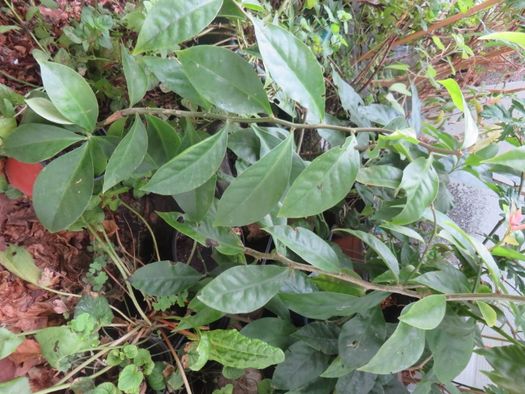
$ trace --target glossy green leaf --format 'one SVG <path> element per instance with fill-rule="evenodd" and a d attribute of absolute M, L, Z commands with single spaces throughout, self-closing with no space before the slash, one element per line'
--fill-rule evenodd
<path fill-rule="evenodd" d="M 94 182 L 94 171 L 87 143 L 80 147 L 56 159 L 46 166 L 39 175 L 33 188 L 33 202 L 36 215 L 44 226 L 49 230 L 53 232 L 65 229 L 72 224 L 77 221 L 89 204 L 92 195 Z"/>
<path fill-rule="evenodd" d="M 4 394 L 31 394 L 32 392 L 29 381 L 27 377 L 17 377 L 17 378 L 7 381 L 0 383 L 0 392 Z"/>
<path fill-rule="evenodd" d="M 240 226 L 256 222 L 273 210 L 282 196 L 288 184 L 292 164 L 293 142 L 292 133 L 287 138 L 269 153 L 246 170 L 231 183 L 224 193 L 219 203 L 215 225 Z"/>
<path fill-rule="evenodd" d="M 322 270 L 330 272 L 339 272 L 341 268 L 338 256 L 328 243 L 313 232 L 305 228 L 299 227 L 294 228 L 286 225 L 281 225 L 263 229 L 272 235 L 272 237 L 282 243 L 299 256 L 312 265 Z"/>
<path fill-rule="evenodd" d="M 199 281 L 202 275 L 189 265 L 179 262 L 174 264 L 168 261 L 160 261 L 145 265 L 134 272 L 129 279 L 133 287 L 140 290 L 147 295 L 158 296 L 163 296 L 174 295 L 188 288 Z"/>
<path fill-rule="evenodd" d="M 129 106 L 131 107 L 142 99 L 148 90 L 148 80 L 142 65 L 138 63 L 135 57 L 129 54 L 127 48 L 123 45 L 121 45 L 121 54 L 122 64 L 128 92 L 129 100 Z"/>
<path fill-rule="evenodd" d="M 218 170 L 226 152 L 228 132 L 226 127 L 223 130 L 188 148 L 161 167 L 141 190 L 164 195 L 175 195 L 193 190 L 207 182 Z"/>
<path fill-rule="evenodd" d="M 193 343 L 188 353 L 188 367 L 193 371 L 198 371 L 202 369 L 205 365 L 209 359 L 210 351 L 210 342 L 206 332 L 202 332 L 200 337 L 198 343 Z"/>
<path fill-rule="evenodd" d="M 454 104 L 460 111 L 464 111 L 464 106 L 463 95 L 460 87 L 458 83 L 454 79 L 448 78 L 448 79 L 437 81 L 446 88 Z"/>
<path fill-rule="evenodd" d="M 0 360 L 3 359 L 15 351 L 19 345 L 23 342 L 24 338 L 23 336 L 19 336 L 10 332 L 7 328 L 0 327 Z"/>
<path fill-rule="evenodd" d="M 194 314 L 185 316 L 179 323 L 177 329 L 181 330 L 191 328 L 197 328 L 202 326 L 207 325 L 220 319 L 224 314 L 224 313 L 211 308 L 207 306 L 200 301 L 196 298 L 193 298 L 188 307 L 195 312 Z"/>
<path fill-rule="evenodd" d="M 148 115 L 146 117 L 147 122 L 148 148 L 148 154 L 159 168 L 161 166 L 173 158 L 178 153 L 181 143 L 181 138 L 175 129 L 167 122 L 154 116 Z"/>
<path fill-rule="evenodd" d="M 493 327 L 497 322 L 497 314 L 495 310 L 488 304 L 484 302 L 480 301 L 477 301 L 476 303 L 482 315 L 482 316 L 486 323 L 489 327 Z"/>
<path fill-rule="evenodd" d="M 343 363 L 342 359 L 340 357 L 336 357 L 329 366 L 320 376 L 320 377 L 327 378 L 338 378 L 346 375 L 352 372 L 353 368 L 346 367 Z"/>
<path fill-rule="evenodd" d="M 446 382 L 450 381 L 460 374 L 467 365 L 471 357 L 474 346 L 474 342 L 476 326 L 472 319 L 468 320 L 453 314 L 448 314 L 444 319 L 438 328 L 426 333 L 427 342 L 432 353 L 433 361 L 433 371 L 441 382 Z"/>
<path fill-rule="evenodd" d="M 25 248 L 15 245 L 9 245 L 4 251 L 0 251 L 0 265 L 1 265 L 10 272 L 20 278 L 32 284 L 38 284 L 41 274 L 41 270 L 36 265 L 32 256 Z"/>
<path fill-rule="evenodd" d="M 252 321 L 241 330 L 241 334 L 247 337 L 259 339 L 273 346 L 281 348 L 285 348 L 294 340 L 289 336 L 297 329 L 288 321 L 274 317 L 263 317 Z"/>
<path fill-rule="evenodd" d="M 456 268 L 448 265 L 443 265 L 439 271 L 433 271 L 425 273 L 414 279 L 414 281 L 437 291 L 444 293 L 464 293 L 469 292 L 469 283 L 467 277 L 460 271 Z"/>
<path fill-rule="evenodd" d="M 175 59 L 167 59 L 151 56 L 145 56 L 143 59 L 147 67 L 166 88 L 191 102 L 204 108 L 209 108 L 209 104 L 195 89 L 184 72 L 181 64 Z"/>
<path fill-rule="evenodd" d="M 130 364 L 123 368 L 119 374 L 118 381 L 118 389 L 123 391 L 125 393 L 130 394 L 138 392 L 141 384 L 144 379 L 143 372 L 134 364 Z"/>
<path fill-rule="evenodd" d="M 32 123 L 25 123 L 16 128 L 5 141 L 3 149 L 7 156 L 13 157 L 19 161 L 33 163 L 49 159 L 66 148 L 83 139 L 82 137 L 68 130 L 53 126 L 44 124 Z"/>
<path fill-rule="evenodd" d="M 252 66 L 240 56 L 231 51 L 221 47 L 206 45 L 199 45 L 178 52 L 177 56 L 182 65 L 186 75 L 199 94 L 217 107 L 225 111 L 240 114 L 272 113 L 271 108 L 261 82 Z"/>
<path fill-rule="evenodd" d="M 525 32 L 505 31 L 507 32 L 496 32 L 484 35 L 478 38 L 484 40 L 499 40 L 509 42 L 520 45 L 521 47 L 525 49 Z"/>
<path fill-rule="evenodd" d="M 268 24 L 256 19 L 252 19 L 256 35 L 258 47 L 265 66 L 272 78 L 290 98 L 298 102 L 306 108 L 313 120 L 318 121 L 324 117 L 325 109 L 324 97 L 325 91 L 323 72 L 317 60 L 309 48 L 300 40 L 287 30 L 272 24 Z"/>
<path fill-rule="evenodd" d="M 148 146 L 148 138 L 146 130 L 139 116 L 136 115 L 134 123 L 130 130 L 120 142 L 109 159 L 104 178 L 103 193 L 120 182 L 130 177 L 142 162 L 146 154 Z"/>
<path fill-rule="evenodd" d="M 33 97 L 35 98 L 26 99 L 26 104 L 37 114 L 43 118 L 53 123 L 62 124 L 72 124 L 74 123 L 67 119 L 60 113 L 49 99 L 42 97 Z"/>
<path fill-rule="evenodd" d="M 510 260 L 512 260 L 525 261 L 525 254 L 519 252 L 509 247 L 501 246 L 496 246 L 492 248 L 490 252 L 494 256 L 504 257 Z"/>
<path fill-rule="evenodd" d="M 209 358 L 225 366 L 242 369 L 249 368 L 264 369 L 271 365 L 278 364 L 284 361 L 284 352 L 280 349 L 269 344 L 259 339 L 246 337 L 233 328 L 228 330 L 213 330 L 206 333 L 210 344 Z"/>
<path fill-rule="evenodd" d="M 296 218 L 310 216 L 321 213 L 334 206 L 342 200 L 350 191 L 355 180 L 360 163 L 359 153 L 355 148 L 357 143 L 354 137 L 349 137 L 343 146 L 333 148 L 316 158 L 296 179 L 287 193 L 279 212 L 279 216 Z"/>
<path fill-rule="evenodd" d="M 373 235 L 359 230 L 341 229 L 335 229 L 334 231 L 347 233 L 354 236 L 358 238 L 362 241 L 369 247 L 377 253 L 378 255 L 385 263 L 395 276 L 397 278 L 399 275 L 399 265 L 398 261 L 396 257 L 388 247 L 381 241 Z"/>
<path fill-rule="evenodd" d="M 424 330 L 431 330 L 435 328 L 440 324 L 446 313 L 446 299 L 444 295 L 430 295 L 414 303 L 412 303 L 406 306 L 399 317 L 399 320 L 411 326 Z"/>
<path fill-rule="evenodd" d="M 56 63 L 45 61 L 39 61 L 43 85 L 51 101 L 59 112 L 67 119 L 80 126 L 87 131 L 94 131 L 98 116 L 98 105 L 96 97 L 88 83 L 74 70 L 66 66 Z"/>
<path fill-rule="evenodd" d="M 386 327 L 384 319 L 380 310 L 377 308 L 367 315 L 357 316 L 346 322 L 342 327 L 338 342 L 339 355 L 345 367 L 351 370 L 361 367 L 369 362 L 377 352 L 384 342 L 386 337 Z"/>
<path fill-rule="evenodd" d="M 411 228 L 390 223 L 386 222 L 381 224 L 380 227 L 387 229 L 393 232 L 395 232 L 416 240 L 423 243 L 425 242 L 421 235 L 417 232 Z"/>
<path fill-rule="evenodd" d="M 288 273 L 286 268 L 275 266 L 235 266 L 223 272 L 204 287 L 198 296 L 198 299 L 211 308 L 227 313 L 248 313 L 258 309 L 265 305 L 279 290 Z"/>
<path fill-rule="evenodd" d="M 326 320 L 334 316 L 350 316 L 357 313 L 368 313 L 369 309 L 373 308 L 382 302 L 387 297 L 388 293 L 374 292 L 362 297 L 357 297 L 341 293 L 327 292 L 312 292 L 299 294 L 283 293 L 279 294 L 279 298 L 283 301 L 288 308 L 299 314 L 312 319 Z"/>
<path fill-rule="evenodd" d="M 381 347 L 374 357 L 364 366 L 358 369 L 361 371 L 382 375 L 396 373 L 408 368 L 418 361 L 424 351 L 425 343 L 425 331 L 412 327 L 403 323 L 399 323 L 395 331 Z"/>
<path fill-rule="evenodd" d="M 439 179 L 437 173 L 432 165 L 432 156 L 427 159 L 422 157 L 413 161 L 404 169 L 402 179 L 399 188 L 404 189 L 406 196 L 406 203 L 404 207 L 398 215 L 391 219 L 391 223 L 402 225 L 411 223 L 420 219 L 425 209 L 430 206 L 437 196 L 439 187 Z"/>
<path fill-rule="evenodd" d="M 193 239 L 203 246 L 208 247 L 213 244 L 218 252 L 227 255 L 236 255 L 243 252 L 244 247 L 239 236 L 233 232 L 232 228 L 226 227 L 217 227 L 212 224 L 214 219 L 215 204 L 212 204 L 206 216 L 200 222 L 193 222 L 188 220 L 178 221 L 183 215 L 178 213 L 158 212 L 159 216 L 175 229 L 181 233 Z"/>
<path fill-rule="evenodd" d="M 520 147 L 518 148 L 514 148 L 497 155 L 491 158 L 481 161 L 482 164 L 492 164 L 505 166 L 519 171 L 525 171 L 525 147 Z"/>
<path fill-rule="evenodd" d="M 334 355 L 338 355 L 338 338 L 340 331 L 339 327 L 334 323 L 317 321 L 308 324 L 302 327 L 292 334 L 293 338 L 300 340 L 307 344 L 316 350 L 325 354 Z"/>
<path fill-rule="evenodd" d="M 334 83 L 337 88 L 338 95 L 342 106 L 348 113 L 352 114 L 356 112 L 358 107 L 364 104 L 363 100 L 357 92 L 343 79 L 341 77 L 337 71 L 333 70 L 332 73 L 332 79 Z"/>
<path fill-rule="evenodd" d="M 315 381 L 323 371 L 325 371 L 330 363 L 331 356 L 322 353 L 317 351 L 302 341 L 299 341 L 291 346 L 285 354 L 285 360 L 276 367 L 272 378 L 272 382 L 275 387 L 282 390 L 293 390 L 307 385 Z"/>
<path fill-rule="evenodd" d="M 190 38 L 202 31 L 215 17 L 218 13 L 222 5 L 222 0 L 196 0 L 192 1 L 178 0 L 159 0 L 153 3 L 147 14 L 139 34 L 134 52 L 141 53 L 146 51 L 167 50 L 177 49 L 177 44 Z"/>
<path fill-rule="evenodd" d="M 173 196 L 179 206 L 184 210 L 186 217 L 192 221 L 197 222 L 203 219 L 206 215 L 215 198 L 215 192 L 216 188 L 217 176 L 213 175 L 206 183 L 193 190 L 184 193 L 180 193 Z"/>
<path fill-rule="evenodd" d="M 356 181 L 365 185 L 372 186 L 391 188 L 395 189 L 399 187 L 403 174 L 402 170 L 396 167 L 389 165 L 377 165 L 373 166 L 360 168 L 357 174 Z"/>

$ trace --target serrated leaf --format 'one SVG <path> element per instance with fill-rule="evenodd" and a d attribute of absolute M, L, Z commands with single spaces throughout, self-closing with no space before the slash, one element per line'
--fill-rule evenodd
<path fill-rule="evenodd" d="M 426 208 L 430 206 L 437 196 L 439 187 L 439 179 L 437 173 L 432 165 L 432 156 L 427 159 L 421 157 L 411 162 L 403 171 L 403 177 L 398 188 L 405 189 L 406 201 L 403 210 L 390 221 L 394 224 L 402 225 L 411 223 L 420 219 Z"/>
<path fill-rule="evenodd" d="M 443 295 L 430 295 L 414 303 L 412 303 L 406 306 L 399 317 L 399 320 L 411 326 L 424 330 L 431 330 L 437 327 L 441 322 L 446 312 L 446 297 Z"/>
<path fill-rule="evenodd" d="M 424 351 L 425 343 L 425 331 L 412 327 L 403 323 L 399 323 L 395 331 L 387 340 L 371 360 L 364 366 L 357 370 L 382 375 L 397 373 L 408 368 L 418 361 Z"/>
<path fill-rule="evenodd" d="M 98 104 L 94 92 L 84 78 L 72 69 L 66 66 L 56 63 L 40 60 L 39 63 L 41 72 L 42 82 L 51 101 L 59 112 L 67 119 L 90 132 L 94 130 L 98 116 Z"/>
<path fill-rule="evenodd" d="M 200 301 L 212 308 L 227 313 L 248 313 L 258 309 L 265 305 L 279 290 L 288 273 L 286 268 L 275 266 L 252 266 L 239 266 L 233 267 L 223 272 L 204 287 L 198 296 Z"/>
<path fill-rule="evenodd" d="M 164 195 L 171 195 L 183 193 L 193 190 L 202 185 L 212 177 L 218 170 L 226 152 L 228 136 L 227 126 L 224 129 L 196 144 L 191 146 L 162 166 L 142 189 L 142 190 Z"/>
<path fill-rule="evenodd" d="M 173 264 L 168 261 L 160 261 L 145 265 L 134 272 L 129 279 L 132 285 L 137 289 L 148 295 L 157 296 L 166 296 L 176 294 L 190 287 L 199 281 L 202 275 L 189 265 L 179 262 Z"/>
<path fill-rule="evenodd" d="M 89 204 L 92 195 L 94 182 L 94 169 L 87 143 L 80 147 L 54 160 L 43 169 L 39 175 L 33 188 L 33 203 L 36 214 L 40 221 L 48 230 L 55 232 L 66 228 L 77 221 Z"/>
<path fill-rule="evenodd" d="M 191 1 L 179 0 L 159 0 L 153 3 L 147 14 L 137 39 L 137 43 L 134 52 L 141 53 L 146 51 L 165 50 L 170 50 L 177 49 L 177 44 L 190 38 L 197 34 L 207 26 L 215 17 L 218 13 L 222 5 L 222 0 L 195 0 Z"/>
<path fill-rule="evenodd" d="M 146 130 L 139 116 L 136 115 L 134 123 L 130 130 L 119 143 L 113 152 L 108 162 L 104 178 L 103 193 L 120 182 L 130 177 L 133 173 L 141 164 L 146 154 L 148 147 L 148 138 Z"/>
<path fill-rule="evenodd" d="M 58 127 L 44 124 L 32 123 L 25 123 L 16 128 L 5 141 L 3 148 L 6 155 L 23 162 L 34 163 L 49 159 L 76 142 L 83 140 L 83 137 L 65 129 Z"/>
<path fill-rule="evenodd" d="M 282 243 L 299 256 L 312 265 L 325 271 L 332 272 L 339 272 L 341 268 L 338 256 L 328 243 L 311 231 L 305 228 L 299 227 L 294 228 L 286 225 L 282 225 L 263 229 L 272 235 L 272 237 Z"/>
<path fill-rule="evenodd" d="M 288 184 L 292 164 L 293 142 L 292 133 L 286 139 L 270 152 L 246 170 L 231 183 L 224 193 L 219 202 L 215 225 L 232 226 L 240 226 L 256 222 L 272 211 L 282 196 Z"/>
<path fill-rule="evenodd" d="M 403 174 L 402 170 L 396 167 L 388 165 L 374 165 L 376 166 L 364 167 L 360 167 L 356 177 L 356 181 L 363 184 L 371 186 L 384 187 L 395 189 L 399 187 Z"/>
<path fill-rule="evenodd" d="M 148 90 L 148 80 L 143 68 L 137 61 L 135 57 L 129 54 L 127 48 L 123 45 L 121 45 L 121 59 L 129 97 L 129 106 L 131 107 L 142 99 Z"/>
<path fill-rule="evenodd" d="M 28 282 L 34 284 L 38 284 L 41 274 L 41 270 L 36 265 L 32 256 L 25 248 L 15 245 L 9 245 L 4 251 L 0 251 L 0 264 L 11 273 Z"/>
<path fill-rule="evenodd" d="M 318 121 L 324 117 L 325 109 L 324 97 L 325 87 L 323 73 L 319 63 L 309 48 L 301 41 L 291 33 L 278 26 L 271 24 L 267 24 L 257 19 L 252 19 L 259 49 L 265 66 L 272 78 L 288 96 L 305 107 L 313 120 Z"/>
<path fill-rule="evenodd" d="M 26 104 L 37 114 L 43 118 L 53 123 L 62 124 L 72 124 L 74 123 L 67 119 L 60 113 L 49 99 L 42 97 L 33 97 L 35 98 L 26 99 Z"/>
<path fill-rule="evenodd" d="M 215 46 L 205 45 L 199 45 L 178 52 L 177 55 L 186 75 L 199 94 L 217 107 L 225 111 L 238 114 L 255 114 L 261 112 L 271 114 L 271 108 L 261 82 L 252 66 L 241 57 L 227 49 Z"/>
<path fill-rule="evenodd" d="M 210 344 L 209 359 L 216 361 L 225 366 L 230 367 L 243 369 L 250 368 L 264 369 L 271 365 L 278 364 L 284 361 L 284 352 L 279 348 L 272 346 L 261 340 L 254 338 L 249 338 L 243 335 L 233 328 L 228 330 L 213 330 L 206 333 L 208 339 Z"/>
<path fill-rule="evenodd" d="M 371 234 L 359 230 L 341 229 L 334 229 L 334 231 L 340 232 L 344 232 L 354 236 L 358 238 L 362 241 L 369 247 L 377 253 L 380 258 L 384 261 L 387 266 L 392 272 L 397 279 L 399 275 L 399 265 L 398 261 L 396 257 L 388 247 L 381 241 L 377 238 Z"/>
<path fill-rule="evenodd" d="M 118 389 L 122 390 L 124 393 L 128 393 L 130 394 L 138 392 L 141 384 L 144 379 L 144 375 L 135 364 L 130 364 L 123 368 L 119 375 L 118 380 Z"/>
<path fill-rule="evenodd" d="M 310 216 L 321 213 L 334 206 L 342 200 L 350 191 L 355 180 L 360 163 L 359 153 L 355 148 L 357 143 L 354 137 L 349 137 L 343 146 L 333 148 L 316 158 L 296 179 L 290 188 L 279 211 L 279 216 L 296 218 Z"/>
<path fill-rule="evenodd" d="M 0 327 L 0 360 L 3 359 L 15 351 L 19 345 L 23 342 L 24 338 L 23 336 L 19 336 L 10 332 L 7 328 Z"/>

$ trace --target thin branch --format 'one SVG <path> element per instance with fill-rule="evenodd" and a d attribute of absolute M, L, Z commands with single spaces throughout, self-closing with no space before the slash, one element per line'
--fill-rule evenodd
<path fill-rule="evenodd" d="M 191 386 L 190 385 L 187 377 L 185 373 L 184 368 L 176 351 L 166 335 L 163 330 L 159 330 L 164 340 L 175 360 L 180 373 L 187 392 L 187 394 L 192 394 Z"/>
<path fill-rule="evenodd" d="M 395 130 L 377 127 L 349 127 L 345 126 L 319 123 L 315 124 L 296 123 L 292 122 L 272 116 L 255 118 L 251 117 L 245 117 L 231 116 L 224 114 L 194 111 L 189 111 L 173 109 L 137 107 L 138 108 L 129 108 L 115 112 L 99 124 L 99 127 L 103 127 L 112 123 L 125 116 L 136 114 L 157 114 L 170 116 L 210 119 L 250 124 L 255 123 L 272 123 L 287 127 L 291 129 L 302 130 L 329 129 L 351 134 L 365 132 L 373 132 L 383 134 L 392 134 Z M 436 147 L 423 141 L 419 141 L 420 145 L 429 151 L 441 154 L 448 155 L 462 156 L 461 151 L 455 151 Z"/>

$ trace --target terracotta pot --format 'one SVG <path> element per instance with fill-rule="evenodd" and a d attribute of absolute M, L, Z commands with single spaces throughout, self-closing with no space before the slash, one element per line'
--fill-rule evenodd
<path fill-rule="evenodd" d="M 336 238 L 334 237 L 333 241 L 338 244 L 343 252 L 354 262 L 360 263 L 364 262 L 364 247 L 362 241 L 358 238 L 354 236 L 350 235 L 345 235 Z"/>

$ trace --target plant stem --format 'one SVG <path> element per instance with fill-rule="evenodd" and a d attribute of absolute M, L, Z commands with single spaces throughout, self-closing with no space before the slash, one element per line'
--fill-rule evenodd
<path fill-rule="evenodd" d="M 101 127 L 106 126 L 125 116 L 136 114 L 153 114 L 170 115 L 180 117 L 185 117 L 209 119 L 220 120 L 242 123 L 272 123 L 287 127 L 291 129 L 302 130 L 329 129 L 353 134 L 363 132 L 373 132 L 383 134 L 392 134 L 395 130 L 377 127 L 371 127 L 359 128 L 319 123 L 315 124 L 295 123 L 272 116 L 255 118 L 251 117 L 240 117 L 208 112 L 189 111 L 173 109 L 136 107 L 138 108 L 130 108 L 121 110 L 114 113 L 98 125 Z M 431 152 L 447 155 L 462 156 L 461 152 L 436 147 L 423 141 L 419 141 L 419 144 Z"/>
<path fill-rule="evenodd" d="M 191 386 L 190 385 L 184 370 L 184 367 L 181 362 L 179 357 L 169 339 L 162 329 L 159 331 L 170 351 L 172 355 L 175 360 L 183 381 L 187 392 L 187 394 L 192 394 Z"/>

